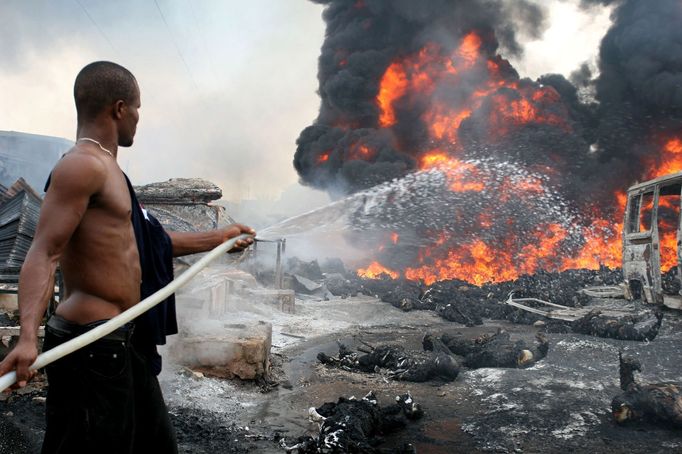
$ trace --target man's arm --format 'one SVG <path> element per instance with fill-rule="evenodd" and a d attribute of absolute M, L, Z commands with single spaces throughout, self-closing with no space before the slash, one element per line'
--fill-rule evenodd
<path fill-rule="evenodd" d="M 203 232 L 177 232 L 167 231 L 172 243 L 174 257 L 178 257 L 191 254 L 209 251 L 226 241 L 242 234 L 246 234 L 255 236 L 255 230 L 247 226 L 240 224 L 233 224 L 224 228 Z M 239 240 L 231 251 L 238 251 L 244 249 L 253 243 L 253 238 L 248 238 L 243 240 Z"/>
<path fill-rule="evenodd" d="M 79 224 L 87 208 L 91 196 L 100 190 L 106 177 L 106 168 L 99 158 L 82 154 L 69 154 L 60 161 L 53 171 L 50 186 L 41 207 L 40 217 L 33 241 L 20 272 L 19 283 L 20 338 L 16 346 L 0 364 L 0 376 L 16 368 L 18 384 L 21 388 L 32 375 L 28 369 L 37 357 L 37 331 L 54 288 L 54 277 L 59 259 L 73 233 Z"/>

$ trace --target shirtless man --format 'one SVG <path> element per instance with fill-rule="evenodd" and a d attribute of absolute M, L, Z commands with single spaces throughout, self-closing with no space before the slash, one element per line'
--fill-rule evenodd
<path fill-rule="evenodd" d="M 37 332 L 53 290 L 55 271 L 59 263 L 64 282 L 64 298 L 47 324 L 44 349 L 52 348 L 119 314 L 140 301 L 142 270 L 131 215 L 135 209 L 126 179 L 116 160 L 118 147 L 132 146 L 139 117 L 140 95 L 136 79 L 128 70 L 111 62 L 95 62 L 82 69 L 76 79 L 74 93 L 78 115 L 77 142 L 55 167 L 45 196 L 35 237 L 20 274 L 19 297 L 21 332 L 17 345 L 0 364 L 0 376 L 16 369 L 18 387 L 23 387 L 34 373 L 28 369 L 37 357 Z M 79 452 L 144 453 L 177 452 L 175 438 L 149 357 L 137 349 L 132 335 L 136 327 L 125 326 L 96 342 L 48 366 L 47 430 L 43 447 L 43 453 Z M 197 233 L 168 233 L 173 257 L 210 250 L 228 239 L 244 233 L 255 235 L 249 227 L 237 224 L 222 229 Z M 252 239 L 239 241 L 235 249 L 243 249 L 252 243 Z"/>

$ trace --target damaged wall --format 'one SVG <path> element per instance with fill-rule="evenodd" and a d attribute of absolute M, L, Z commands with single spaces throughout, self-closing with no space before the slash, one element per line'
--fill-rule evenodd
<path fill-rule="evenodd" d="M 198 178 L 174 178 L 163 182 L 157 182 L 135 188 L 138 199 L 162 224 L 166 228 L 173 231 L 197 231 L 214 229 L 234 223 L 233 219 L 228 215 L 224 207 L 209 203 L 222 198 L 222 190 L 217 186 L 209 181 Z"/>

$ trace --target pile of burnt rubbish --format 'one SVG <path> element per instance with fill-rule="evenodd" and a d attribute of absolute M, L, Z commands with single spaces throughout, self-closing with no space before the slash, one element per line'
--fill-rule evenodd
<path fill-rule="evenodd" d="M 524 275 L 513 281 L 486 284 L 479 286 L 460 280 L 448 280 L 436 282 L 429 286 L 406 280 L 379 279 L 362 281 L 363 287 L 373 293 L 384 301 L 404 310 L 421 309 L 435 311 L 445 319 L 471 326 L 481 324 L 484 318 L 510 321 L 515 323 L 530 324 L 542 319 L 542 316 L 501 304 L 512 291 L 516 297 L 531 297 L 569 307 L 576 307 L 586 302 L 579 292 L 586 287 L 598 285 L 615 285 L 622 280 L 621 272 L 603 268 L 599 270 L 569 270 L 555 273 L 541 272 L 531 275 Z"/>
<path fill-rule="evenodd" d="M 285 438 L 279 442 L 286 451 L 299 454 L 330 453 L 416 453 L 415 449 L 410 443 L 400 447 L 388 449 L 380 448 L 384 436 L 405 428 L 409 422 L 421 418 L 424 413 L 420 405 L 414 401 L 409 393 L 396 397 L 394 404 L 386 406 L 379 405 L 373 391 L 361 399 L 340 397 L 338 402 L 328 402 L 317 408 L 310 408 L 309 419 L 319 424 L 319 433 L 315 436 L 303 436 L 294 441 L 293 445 L 289 446 Z"/>
<path fill-rule="evenodd" d="M 360 278 L 354 272 L 347 270 L 340 259 L 327 259 L 320 264 L 316 261 L 307 262 L 296 258 L 290 258 L 285 269 L 285 284 L 301 295 L 310 295 L 325 299 L 336 297 L 344 298 L 361 294 L 374 296 L 404 311 L 419 310 L 433 311 L 446 320 L 470 326 L 481 325 L 485 319 L 502 320 L 520 324 L 541 324 L 546 332 L 570 332 L 626 340 L 644 341 L 653 340 L 658 333 L 663 315 L 659 310 L 636 303 L 637 309 L 628 313 L 614 314 L 590 308 L 593 298 L 582 292 L 584 288 L 596 286 L 614 286 L 622 282 L 622 271 L 603 267 L 597 270 L 576 269 L 559 272 L 538 272 L 532 275 L 524 275 L 513 281 L 486 284 L 479 286 L 457 279 L 436 282 L 430 285 L 401 278 L 393 279 L 383 274 L 377 279 Z M 516 298 L 534 298 L 571 308 L 581 308 L 580 317 L 570 321 L 550 319 L 543 315 L 531 312 L 504 303 L 511 294 Z M 268 272 L 261 272 L 258 278 L 267 285 L 270 276 Z"/>
<path fill-rule="evenodd" d="M 416 283 L 405 281 L 393 282 L 389 286 L 386 279 L 364 283 L 365 287 L 371 288 L 380 299 L 404 310 L 420 309 L 434 311 L 447 320 L 470 326 L 481 325 L 484 319 L 504 320 L 520 324 L 541 324 L 547 332 L 571 332 L 609 338 L 639 341 L 653 340 L 658 333 L 663 316 L 661 310 L 646 308 L 636 302 L 637 310 L 627 313 L 610 312 L 591 308 L 592 298 L 584 293 L 582 289 L 597 285 L 615 285 L 622 279 L 619 272 L 603 268 L 599 270 L 569 270 L 559 273 L 540 273 L 524 276 L 514 281 L 495 284 L 486 284 L 480 287 L 461 281 L 454 280 L 437 282 L 425 288 Z M 518 298 L 534 298 L 570 308 L 584 309 L 574 321 L 558 320 L 502 303 L 511 296 Z"/>
<path fill-rule="evenodd" d="M 399 345 L 384 345 L 375 347 L 363 342 L 356 353 L 340 343 L 338 356 L 331 356 L 321 351 L 317 357 L 322 364 L 353 372 L 380 373 L 391 379 L 403 381 L 420 382 L 439 380 L 447 382 L 455 380 L 462 366 L 471 369 L 491 367 L 510 368 L 526 368 L 545 358 L 549 349 L 549 342 L 541 332 L 537 334 L 535 344 L 530 345 L 521 339 L 512 339 L 508 332 L 499 330 L 495 333 L 482 335 L 472 338 L 452 333 L 428 334 L 422 339 L 423 352 L 409 351 Z"/>

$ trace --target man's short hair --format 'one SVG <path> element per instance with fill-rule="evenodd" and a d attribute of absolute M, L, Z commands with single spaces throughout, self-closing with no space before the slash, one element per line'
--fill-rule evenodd
<path fill-rule="evenodd" d="M 136 79 L 130 71 L 116 63 L 105 61 L 98 61 L 89 64 L 80 71 L 76 78 L 74 88 L 74 97 L 79 118 L 92 118 L 100 113 L 107 107 L 120 100 L 130 103 L 134 102 L 139 94 Z"/>

